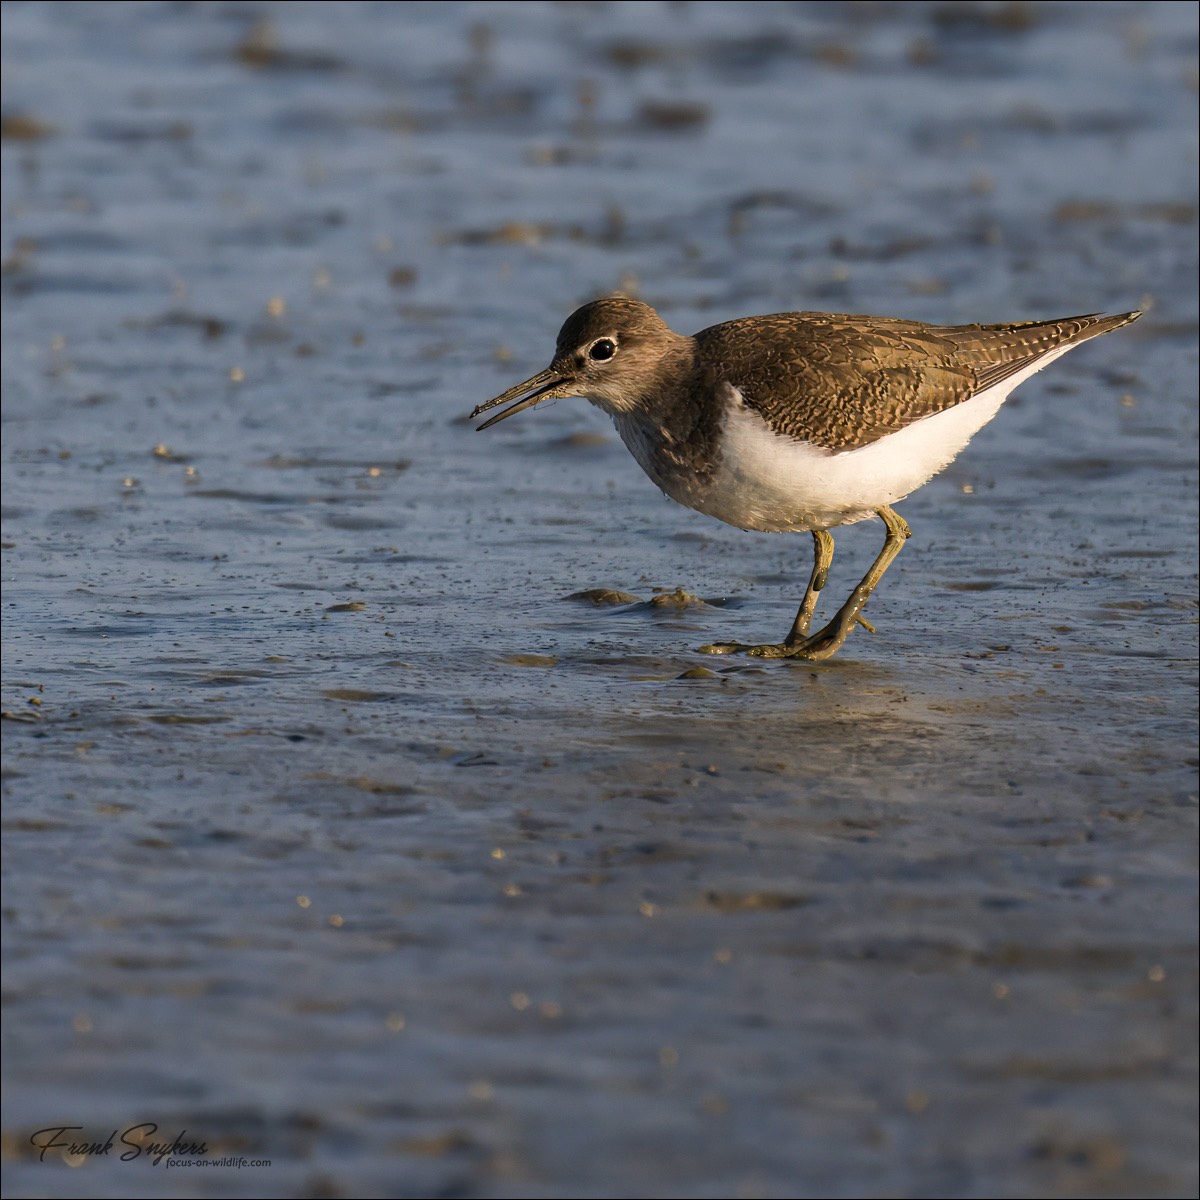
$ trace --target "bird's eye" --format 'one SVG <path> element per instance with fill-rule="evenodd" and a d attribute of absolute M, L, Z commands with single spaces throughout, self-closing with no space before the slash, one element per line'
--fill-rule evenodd
<path fill-rule="evenodd" d="M 615 355 L 617 348 L 616 343 L 612 340 L 605 337 L 595 342 L 588 350 L 588 357 L 594 361 L 607 361 Z"/>

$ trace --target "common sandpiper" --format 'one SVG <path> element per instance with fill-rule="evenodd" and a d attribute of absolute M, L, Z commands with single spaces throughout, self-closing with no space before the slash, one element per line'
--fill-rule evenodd
<path fill-rule="evenodd" d="M 812 533 L 816 560 L 789 634 L 778 644 L 716 643 L 699 648 L 711 654 L 743 652 L 766 658 L 826 659 L 837 653 L 857 623 L 871 629 L 860 613 L 911 531 L 892 506 L 949 465 L 1019 384 L 1066 351 L 1138 319 L 1140 311 L 996 325 L 936 326 L 902 319 L 804 312 L 746 317 L 711 326 L 690 337 L 677 334 L 645 303 L 617 296 L 586 303 L 563 323 L 550 367 L 474 409 L 473 417 L 515 400 L 479 426 L 480 431 L 524 409 L 561 397 L 580 395 L 610 415 L 621 438 L 644 471 L 665 494 L 684 505 L 744 530 Z M 835 547 L 830 529 L 878 515 L 886 527 L 884 546 L 866 574 L 828 624 L 810 634 L 818 596 L 825 586 Z"/>

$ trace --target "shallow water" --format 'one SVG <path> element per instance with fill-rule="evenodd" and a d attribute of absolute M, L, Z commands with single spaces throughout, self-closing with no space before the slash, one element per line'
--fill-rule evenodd
<path fill-rule="evenodd" d="M 1194 1194 L 1196 671 L 1196 21 L 1192 5 L 15 4 L 3 6 L 4 778 L 6 845 L 5 1196 L 1169 1196 Z M 643 478 L 599 412 L 562 400 L 478 436 L 464 417 L 474 405 L 545 365 L 560 321 L 578 302 L 617 287 L 641 295 L 682 331 L 747 313 L 809 308 L 985 322 L 1146 306 L 1142 322 L 1072 354 L 1026 384 L 953 467 L 901 507 L 915 534 L 870 604 L 871 621 L 829 665 L 706 658 L 700 643 L 782 635 L 809 571 L 809 538 L 745 534 L 670 504 Z M 144 1122 L 270 1166 L 246 1169 L 37 1157 L 32 1132 L 71 1125 L 93 1140 Z M 879 547 L 878 524 L 841 530 L 829 597 L 849 589 Z M 579 595 L 598 588 L 629 594 L 613 605 Z"/>

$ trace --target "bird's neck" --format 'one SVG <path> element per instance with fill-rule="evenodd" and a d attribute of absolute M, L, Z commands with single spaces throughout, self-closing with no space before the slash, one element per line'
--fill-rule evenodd
<path fill-rule="evenodd" d="M 654 369 L 644 374 L 636 405 L 618 410 L 600 403 L 612 416 L 621 438 L 647 472 L 663 487 L 665 479 L 683 470 L 704 477 L 714 467 L 719 455 L 719 439 L 728 404 L 728 387 L 722 380 L 713 378 L 700 359 L 699 348 L 694 338 L 680 337 L 655 361 Z"/>

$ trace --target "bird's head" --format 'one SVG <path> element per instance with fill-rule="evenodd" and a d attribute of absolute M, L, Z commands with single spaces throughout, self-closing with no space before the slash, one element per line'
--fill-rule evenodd
<path fill-rule="evenodd" d="M 632 413 L 649 402 L 662 372 L 693 353 L 694 340 L 674 333 L 650 306 L 639 301 L 619 297 L 593 301 L 576 310 L 563 325 L 558 335 L 554 358 L 546 369 L 476 408 L 471 417 L 477 417 L 493 408 L 516 401 L 477 427 L 482 430 L 518 412 L 552 399 L 579 394 L 613 416 Z"/>

